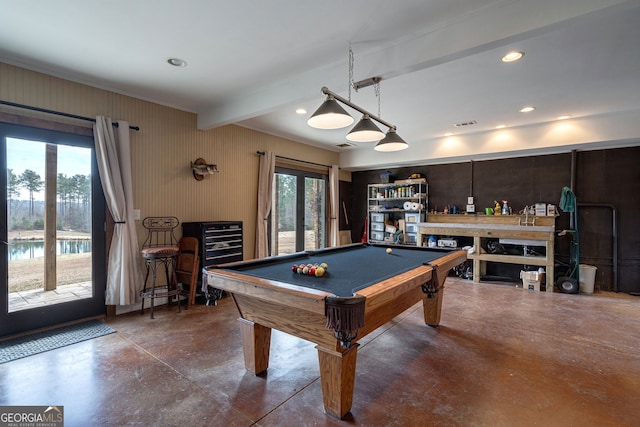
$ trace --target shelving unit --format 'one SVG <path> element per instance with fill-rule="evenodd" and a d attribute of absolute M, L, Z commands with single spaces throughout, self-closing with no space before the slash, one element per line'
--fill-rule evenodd
<path fill-rule="evenodd" d="M 397 181 L 393 183 L 373 184 L 368 184 L 368 210 L 369 220 L 368 241 L 372 243 L 393 243 L 407 245 L 416 245 L 418 238 L 418 223 L 424 221 L 428 205 L 428 183 L 423 179 Z M 401 233 L 397 233 L 400 229 Z"/>
<path fill-rule="evenodd" d="M 418 223 L 418 245 L 423 245 L 429 235 L 473 238 L 473 253 L 468 254 L 468 259 L 473 260 L 473 282 L 479 282 L 481 276 L 485 271 L 487 262 L 492 262 L 544 267 L 546 272 L 546 292 L 553 292 L 554 284 L 554 255 L 555 217 L 547 216 L 530 216 L 526 218 L 520 215 L 493 216 L 479 215 L 455 215 L 429 214 L 429 222 Z M 493 254 L 482 251 L 487 239 L 506 239 L 517 245 L 544 247 L 544 256 Z"/>

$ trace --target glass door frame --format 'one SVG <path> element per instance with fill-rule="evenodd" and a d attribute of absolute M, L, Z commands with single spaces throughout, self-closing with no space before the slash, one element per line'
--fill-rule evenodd
<path fill-rule="evenodd" d="M 92 136 L 28 126 L 0 122 L 0 165 L 2 169 L 0 176 L 0 257 L 0 317 L 0 337 L 48 327 L 87 318 L 103 316 L 106 314 L 105 296 L 106 278 L 106 204 L 100 181 L 95 155 L 94 141 Z M 41 307 L 10 312 L 8 304 L 9 296 L 8 281 L 7 178 L 6 138 L 21 139 L 46 143 L 84 147 L 92 150 L 91 168 L 92 214 L 92 277 L 93 297 Z"/>
<path fill-rule="evenodd" d="M 305 244 L 305 229 L 306 225 L 305 212 L 306 205 L 305 194 L 305 178 L 311 178 L 325 181 L 325 201 L 324 230 L 325 228 L 323 247 L 326 247 L 328 243 L 328 238 L 329 214 L 328 210 L 329 202 L 329 181 L 327 173 L 310 171 L 305 169 L 296 169 L 291 167 L 279 166 L 275 166 L 275 173 L 288 175 L 296 177 L 296 206 L 295 213 L 296 217 L 295 238 L 295 252 L 303 251 Z M 270 238 L 270 254 L 273 254 L 275 242 Z M 273 221 L 269 220 L 271 236 L 272 231 L 277 233 L 278 230 L 272 230 L 273 225 Z M 272 212 L 270 216 L 273 217 L 273 210 L 277 205 L 275 199 L 272 203 Z"/>

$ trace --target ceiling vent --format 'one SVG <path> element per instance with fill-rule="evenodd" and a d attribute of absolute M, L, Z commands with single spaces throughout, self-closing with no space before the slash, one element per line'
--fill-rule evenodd
<path fill-rule="evenodd" d="M 475 125 L 477 124 L 477 122 L 476 120 L 473 120 L 469 121 L 457 123 L 454 124 L 455 127 L 463 127 Z"/>
<path fill-rule="evenodd" d="M 342 144 L 338 144 L 337 147 L 341 148 L 345 148 L 354 146 L 353 144 L 345 143 L 340 143 Z"/>

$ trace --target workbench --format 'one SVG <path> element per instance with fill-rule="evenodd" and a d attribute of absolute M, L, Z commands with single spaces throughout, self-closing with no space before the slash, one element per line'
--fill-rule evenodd
<path fill-rule="evenodd" d="M 466 214 L 451 215 L 429 213 L 426 222 L 418 223 L 418 246 L 423 246 L 429 235 L 453 237 L 473 237 L 473 250 L 469 251 L 468 259 L 473 260 L 473 282 L 479 282 L 481 275 L 485 274 L 487 262 L 492 262 L 538 266 L 544 267 L 546 274 L 546 292 L 553 292 L 554 286 L 554 258 L 555 216 L 494 215 Z M 514 244 L 541 246 L 545 248 L 545 255 L 512 255 L 487 253 L 483 248 L 483 239 L 507 239 Z"/>

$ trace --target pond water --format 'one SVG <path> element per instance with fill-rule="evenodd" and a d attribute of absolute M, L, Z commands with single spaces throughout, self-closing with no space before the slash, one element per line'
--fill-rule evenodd
<path fill-rule="evenodd" d="M 8 247 L 8 253 L 9 261 L 28 259 L 33 258 L 44 257 L 44 241 L 12 241 Z M 92 244 L 91 240 L 56 240 L 56 255 L 69 254 L 91 253 Z"/>

